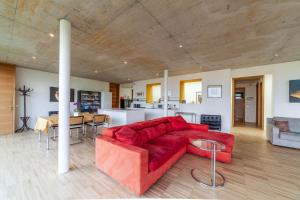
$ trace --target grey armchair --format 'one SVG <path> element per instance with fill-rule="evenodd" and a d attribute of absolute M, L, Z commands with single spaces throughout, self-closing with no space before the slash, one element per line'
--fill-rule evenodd
<path fill-rule="evenodd" d="M 267 121 L 267 137 L 270 142 L 274 145 L 295 148 L 300 149 L 300 119 L 298 118 L 291 118 L 279 117 L 276 117 L 272 118 L 268 118 Z M 279 128 L 274 125 L 276 120 L 281 121 L 288 121 L 289 123 L 289 127 L 290 131 L 288 132 L 280 132 Z"/>

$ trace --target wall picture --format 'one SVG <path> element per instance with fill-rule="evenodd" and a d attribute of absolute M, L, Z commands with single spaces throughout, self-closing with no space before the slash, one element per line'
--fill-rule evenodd
<path fill-rule="evenodd" d="M 143 97 L 144 96 L 144 92 L 136 92 L 136 96 L 139 97 Z"/>
<path fill-rule="evenodd" d="M 289 101 L 292 103 L 300 103 L 300 80 L 290 80 L 289 83 Z"/>
<path fill-rule="evenodd" d="M 58 102 L 59 100 L 59 88 L 57 87 L 50 87 L 50 102 Z M 75 91 L 74 89 L 70 89 L 70 102 L 74 102 L 75 95 Z"/>
<path fill-rule="evenodd" d="M 207 97 L 210 98 L 222 98 L 222 85 L 211 85 L 207 87 Z"/>

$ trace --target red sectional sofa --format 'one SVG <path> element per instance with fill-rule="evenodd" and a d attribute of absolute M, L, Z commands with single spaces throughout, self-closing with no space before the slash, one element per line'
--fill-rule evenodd
<path fill-rule="evenodd" d="M 127 187 L 137 195 L 141 195 L 165 173 L 179 159 L 183 156 L 186 152 L 209 158 L 212 154 L 194 147 L 191 143 L 192 140 L 202 138 L 215 140 L 223 143 L 227 146 L 224 152 L 217 152 L 216 159 L 222 162 L 227 163 L 231 162 L 231 156 L 234 143 L 234 136 L 231 134 L 208 131 L 208 126 L 199 124 L 189 124 L 181 116 L 167 117 L 121 126 L 106 129 L 96 140 L 96 167 Z"/>

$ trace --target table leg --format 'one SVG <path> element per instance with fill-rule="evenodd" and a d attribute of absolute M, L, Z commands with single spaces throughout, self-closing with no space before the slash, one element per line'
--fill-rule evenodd
<path fill-rule="evenodd" d="M 211 173 L 212 187 L 215 188 L 216 186 L 216 145 L 217 144 L 213 143 L 213 148 L 211 162 Z"/>
<path fill-rule="evenodd" d="M 192 169 L 191 172 L 192 177 L 196 180 L 196 181 L 211 187 L 214 188 L 218 187 L 219 186 L 224 186 L 225 181 L 225 177 L 220 173 L 216 170 L 216 152 L 217 154 L 216 147 L 216 143 L 214 143 L 210 144 L 214 146 L 212 146 L 211 155 L 211 165 L 210 174 L 208 177 L 210 178 L 210 182 L 209 180 L 205 181 L 201 181 L 201 179 L 197 178 L 194 174 L 195 169 Z M 217 176 L 219 181 L 216 180 Z"/>
<path fill-rule="evenodd" d="M 53 135 L 53 140 L 55 140 L 56 136 L 56 132 L 55 128 L 53 128 L 53 132 L 54 136 Z"/>
<path fill-rule="evenodd" d="M 39 130 L 39 142 L 41 142 L 41 130 Z"/>
<path fill-rule="evenodd" d="M 49 150 L 49 137 L 50 133 L 51 132 L 47 133 L 47 150 Z"/>

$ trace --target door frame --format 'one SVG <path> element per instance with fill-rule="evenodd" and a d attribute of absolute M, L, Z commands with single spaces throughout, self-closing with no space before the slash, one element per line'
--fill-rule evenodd
<path fill-rule="evenodd" d="M 264 116 L 265 109 L 264 108 L 264 97 L 265 99 L 264 90 L 265 80 L 264 75 L 259 75 L 261 76 L 250 76 L 242 77 L 232 78 L 232 127 L 235 127 L 235 95 L 236 85 L 236 81 L 243 80 L 251 80 L 256 79 L 261 80 L 260 87 L 259 85 L 261 94 L 260 96 L 259 103 L 261 104 L 260 109 L 260 129 L 264 129 L 264 125 L 265 121 Z"/>
<path fill-rule="evenodd" d="M 261 106 L 260 115 L 261 116 L 260 119 L 261 119 L 260 122 L 260 128 L 263 129 L 264 129 L 265 118 L 264 117 L 264 100 L 265 96 L 264 91 L 265 84 L 264 83 L 264 77 L 262 77 L 262 82 L 260 82 L 260 87 L 259 85 L 261 93 L 260 96 L 260 102 Z"/>
<path fill-rule="evenodd" d="M 258 96 L 262 97 L 261 96 L 260 94 L 259 96 L 259 89 L 260 83 L 257 83 L 255 87 L 256 87 L 256 125 L 258 128 L 259 122 L 258 118 L 259 120 L 259 110 L 258 107 L 259 109 L 260 99 L 259 101 Z"/>

